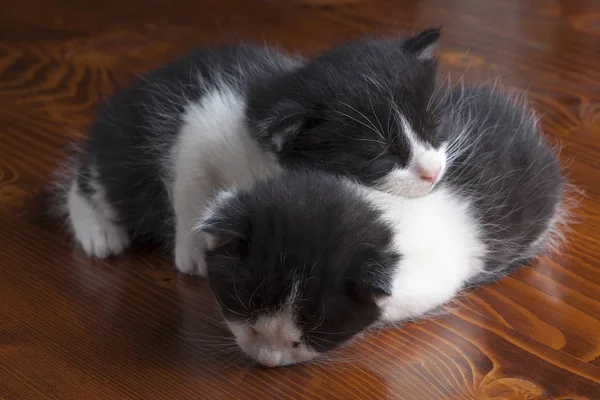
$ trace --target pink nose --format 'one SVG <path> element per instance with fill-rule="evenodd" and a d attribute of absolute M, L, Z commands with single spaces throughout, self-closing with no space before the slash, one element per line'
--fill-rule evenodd
<path fill-rule="evenodd" d="M 430 183 L 434 184 L 437 180 L 441 171 L 441 167 L 429 168 L 425 168 L 422 166 L 418 166 L 417 169 L 417 173 L 420 178 L 421 179 Z"/>

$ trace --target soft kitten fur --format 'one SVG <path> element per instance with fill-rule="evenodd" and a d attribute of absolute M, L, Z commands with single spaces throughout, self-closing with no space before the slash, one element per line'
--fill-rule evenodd
<path fill-rule="evenodd" d="M 517 99 L 484 86 L 456 90 L 449 99 L 450 134 L 457 149 L 451 149 L 450 163 L 445 177 L 436 190 L 418 199 L 395 196 L 316 171 L 287 173 L 259 182 L 250 189 L 227 190 L 219 194 L 197 229 L 208 236 L 207 264 L 210 284 L 221 306 L 223 316 L 241 349 L 261 364 L 275 366 L 307 361 L 335 348 L 374 324 L 393 323 L 423 315 L 450 300 L 465 286 L 476 285 L 496 279 L 521 265 L 544 250 L 561 212 L 563 181 L 557 158 L 538 131 L 536 120 Z"/>
<path fill-rule="evenodd" d="M 84 144 L 75 166 L 75 177 L 68 181 L 63 207 L 75 236 L 88 255 L 101 258 L 120 253 L 134 240 L 152 240 L 175 244 L 175 264 L 180 272 L 205 274 L 203 241 L 189 235 L 193 221 L 201 214 L 216 189 L 246 187 L 256 180 L 289 168 L 310 167 L 348 176 L 368 185 L 381 187 L 391 192 L 409 196 L 423 195 L 433 188 L 444 174 L 445 160 L 441 102 L 446 98 L 436 88 L 435 63 L 430 54 L 439 36 L 439 29 L 430 29 L 408 39 L 364 39 L 333 49 L 310 61 L 304 61 L 264 47 L 237 45 L 198 50 L 181 59 L 148 74 L 107 101 Z"/>

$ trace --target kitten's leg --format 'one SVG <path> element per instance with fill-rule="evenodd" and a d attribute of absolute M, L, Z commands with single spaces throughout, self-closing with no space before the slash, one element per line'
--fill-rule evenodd
<path fill-rule="evenodd" d="M 116 222 L 117 214 L 107 202 L 104 193 L 104 189 L 97 180 L 91 177 L 88 182 L 92 193 L 83 193 L 76 178 L 73 181 L 67 195 L 67 205 L 70 224 L 73 230 L 76 239 L 81 245 L 89 257 L 105 258 L 111 255 L 118 255 L 128 247 L 130 242 L 129 236 L 125 227 Z"/>
<path fill-rule="evenodd" d="M 195 273 L 204 277 L 206 276 L 205 249 L 205 242 L 204 235 L 199 232 L 192 232 L 193 228 L 205 206 L 208 195 L 208 189 L 201 183 L 188 179 L 184 176 L 178 176 L 175 181 L 173 195 L 173 200 L 176 223 L 175 254 L 175 263 L 177 270 L 183 273 L 191 274 Z"/>

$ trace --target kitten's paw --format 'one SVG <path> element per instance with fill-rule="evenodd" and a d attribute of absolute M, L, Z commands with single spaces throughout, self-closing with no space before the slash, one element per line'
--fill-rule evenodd
<path fill-rule="evenodd" d="M 75 235 L 77 240 L 82 246 L 88 256 L 99 258 L 105 258 L 112 255 L 117 255 L 123 252 L 129 245 L 129 236 L 125 229 L 111 221 L 95 221 L 84 227 L 74 224 Z"/>
<path fill-rule="evenodd" d="M 175 254 L 175 265 L 178 271 L 185 274 L 195 274 L 206 278 L 206 264 L 204 256 L 204 251 L 195 247 L 195 246 L 188 243 L 184 243 L 183 241 L 178 241 L 176 245 Z"/>
<path fill-rule="evenodd" d="M 69 218 L 76 239 L 89 257 L 105 258 L 111 255 L 117 255 L 124 251 L 129 245 L 130 241 L 129 235 L 124 227 L 108 218 L 99 210 L 91 205 L 88 199 L 78 193 L 75 184 L 69 194 L 68 204 Z"/>

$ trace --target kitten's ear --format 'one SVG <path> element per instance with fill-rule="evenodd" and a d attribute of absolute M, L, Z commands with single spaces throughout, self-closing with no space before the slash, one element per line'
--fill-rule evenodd
<path fill-rule="evenodd" d="M 214 251 L 230 243 L 234 242 L 238 243 L 241 241 L 245 240 L 245 236 L 237 234 L 239 232 L 231 231 L 226 229 L 222 229 L 219 227 L 215 227 L 215 225 L 202 225 L 201 230 L 205 235 L 205 239 L 206 249 L 209 251 Z M 209 221 L 210 224 L 214 221 Z"/>
<path fill-rule="evenodd" d="M 305 125 L 309 117 L 309 111 L 299 103 L 294 101 L 283 101 L 276 105 L 272 113 L 272 117 L 267 128 L 267 134 L 270 139 L 275 151 L 280 152 L 292 141 Z"/>
<path fill-rule="evenodd" d="M 405 40 L 402 46 L 406 52 L 417 55 L 418 59 L 427 60 L 432 59 L 434 55 L 434 51 L 437 45 L 438 40 L 441 35 L 441 27 L 437 26 L 425 30 Z"/>
<path fill-rule="evenodd" d="M 214 251 L 230 243 L 238 243 L 247 241 L 248 237 L 248 231 L 247 216 L 245 206 L 237 199 L 236 195 L 227 192 L 223 192 L 217 196 L 213 204 L 209 207 L 209 211 L 205 217 L 196 228 L 195 231 L 204 233 L 207 250 Z"/>
<path fill-rule="evenodd" d="M 345 280 L 347 293 L 353 298 L 359 301 L 366 302 L 372 302 L 378 299 L 392 295 L 392 285 L 393 273 L 400 258 L 398 254 L 389 251 L 383 252 L 379 252 L 373 249 L 369 249 L 366 253 L 361 255 L 357 263 L 354 263 L 347 275 Z"/>

